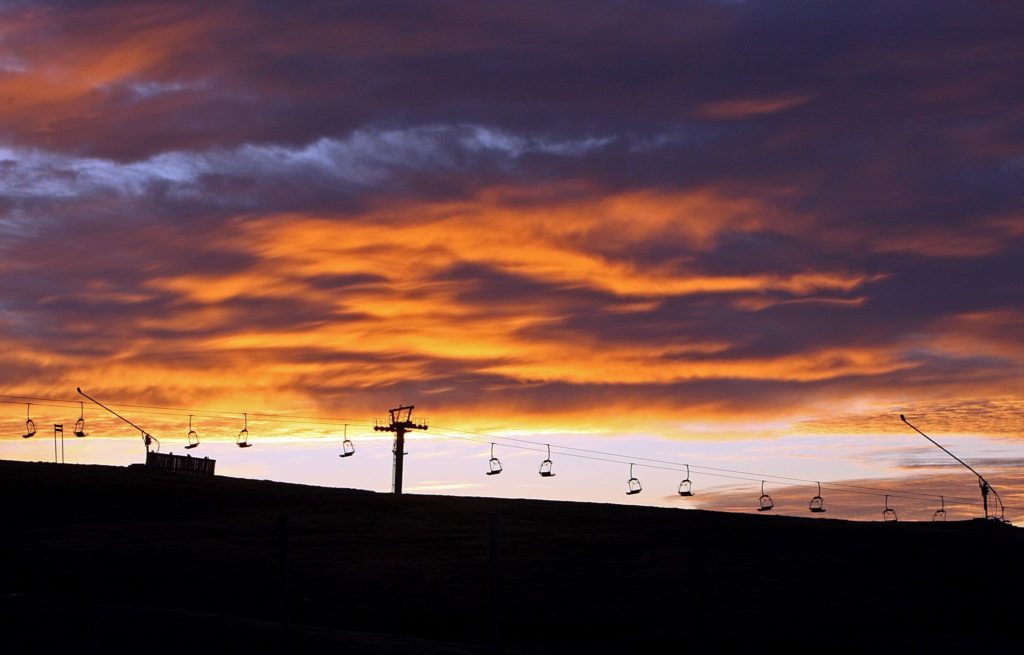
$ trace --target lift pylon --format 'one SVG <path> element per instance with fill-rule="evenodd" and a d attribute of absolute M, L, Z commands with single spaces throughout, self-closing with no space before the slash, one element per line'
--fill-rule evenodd
<path fill-rule="evenodd" d="M 427 422 L 415 423 L 412 419 L 412 413 L 415 408 L 414 404 L 390 409 L 388 418 L 375 420 L 374 431 L 391 432 L 395 434 L 393 474 L 393 493 L 401 496 L 404 468 L 404 446 L 406 432 L 413 430 L 428 430 Z"/>

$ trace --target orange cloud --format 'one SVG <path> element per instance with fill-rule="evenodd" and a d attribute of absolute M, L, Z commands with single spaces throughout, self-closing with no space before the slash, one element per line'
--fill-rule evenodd
<path fill-rule="evenodd" d="M 720 233 L 737 230 L 746 231 L 762 228 L 772 212 L 747 200 L 731 200 L 709 191 L 681 194 L 627 193 L 589 199 L 515 205 L 500 192 L 490 191 L 473 201 L 390 207 L 343 220 L 291 215 L 246 220 L 240 225 L 250 250 L 267 260 L 288 261 L 290 271 L 307 275 L 356 273 L 371 270 L 395 279 L 417 279 L 460 263 L 484 264 L 549 282 L 586 286 L 622 296 L 650 297 L 704 293 L 756 292 L 778 290 L 803 296 L 821 290 L 851 290 L 877 278 L 838 271 L 811 271 L 795 274 L 709 275 L 687 270 L 685 256 L 674 262 L 649 264 L 619 256 L 634 244 L 667 236 L 700 251 L 711 247 Z M 396 224 L 404 213 L 416 217 L 395 230 L 381 229 L 381 225 Z"/>
<path fill-rule="evenodd" d="M 810 94 L 790 94 L 772 96 L 740 98 L 716 101 L 702 104 L 698 109 L 697 115 L 701 117 L 716 120 L 743 120 L 759 116 L 782 112 L 809 102 L 814 96 Z"/>
<path fill-rule="evenodd" d="M 8 55 L 18 65 L 6 71 L 0 70 L 0 118 L 26 136 L 43 137 L 42 142 L 56 145 L 71 135 L 78 141 L 86 141 L 92 120 L 105 119 L 110 112 L 110 96 L 119 86 L 137 84 L 164 84 L 175 59 L 187 54 L 192 46 L 210 41 L 210 31 L 229 23 L 238 24 L 245 18 L 235 15 L 228 22 L 226 10 L 215 8 L 199 13 L 172 4 L 160 5 L 147 3 L 135 6 L 97 7 L 81 11 L 70 25 L 61 23 L 61 17 L 49 11 L 40 10 L 4 15 L 5 29 L 0 36 L 0 56 Z M 42 36 L 50 32 L 56 24 L 66 31 L 58 47 Z M 143 105 L 136 105 L 133 112 L 141 116 L 150 110 Z M 170 100 L 163 99 L 162 111 L 174 111 Z"/>
<path fill-rule="evenodd" d="M 660 385 L 711 379 L 807 383 L 847 377 L 881 375 L 914 367 L 896 350 L 884 348 L 823 348 L 782 355 L 734 357 L 728 350 L 742 344 L 713 338 L 644 343 L 542 334 L 568 317 L 571 308 L 546 292 L 497 298 L 465 298 L 477 281 L 446 275 L 461 266 L 474 265 L 546 286 L 602 295 L 601 309 L 611 315 L 653 311 L 666 299 L 705 294 L 728 294 L 753 307 L 769 292 L 797 301 L 828 302 L 818 294 L 855 291 L 879 277 L 842 271 L 810 271 L 792 274 L 713 275 L 690 269 L 687 257 L 649 264 L 630 256 L 632 246 L 668 237 L 699 250 L 711 247 L 723 230 L 758 229 L 767 213 L 749 201 L 727 199 L 709 191 L 686 194 L 627 193 L 594 198 L 492 189 L 467 202 L 388 205 L 352 216 L 277 215 L 239 218 L 221 233 L 224 247 L 253 256 L 253 264 L 221 273 L 166 274 L 157 270 L 141 284 L 152 293 L 171 294 L 180 310 L 167 317 L 139 317 L 137 327 L 179 334 L 176 340 L 133 339 L 122 346 L 118 360 L 91 369 L 101 379 L 136 379 L 143 388 L 159 383 L 165 393 L 242 404 L 228 389 L 244 385 L 247 395 L 281 406 L 274 389 L 284 391 L 288 403 L 301 403 L 304 383 L 357 390 L 388 387 L 409 379 L 430 380 L 432 362 L 457 361 L 460 370 L 512 384 L 557 383 L 572 385 Z M 228 309 L 231 302 L 296 300 L 319 309 L 312 319 L 250 322 L 243 311 Z M 686 410 L 706 417 L 716 414 L 712 402 Z M 354 280 L 341 288 L 317 284 L 334 276 Z M 109 290 L 92 289 L 92 298 L 116 299 Z M 180 348 L 191 354 L 178 365 L 172 354 Z M 352 361 L 329 361 L 334 353 L 354 357 Z M 646 410 L 642 407 L 620 409 L 632 414 Z M 295 352 L 310 355 L 294 362 Z"/>

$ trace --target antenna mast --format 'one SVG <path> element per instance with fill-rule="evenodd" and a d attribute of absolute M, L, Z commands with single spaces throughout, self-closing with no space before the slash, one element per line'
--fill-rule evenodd
<path fill-rule="evenodd" d="M 933 444 L 942 450 L 970 471 L 977 477 L 982 496 L 985 518 L 987 519 L 991 518 L 1001 521 L 1005 521 L 1004 516 L 1004 506 L 998 493 L 988 482 L 985 478 L 972 467 L 951 452 L 908 421 L 904 415 L 900 413 L 900 419 L 907 425 L 924 437 Z M 994 494 L 999 507 L 999 515 L 989 515 L 988 498 L 990 492 Z"/>
<path fill-rule="evenodd" d="M 402 492 L 404 454 L 404 441 L 406 432 L 410 430 L 428 430 L 427 422 L 419 423 L 414 423 L 411 418 L 414 405 L 400 407 L 389 409 L 389 417 L 385 419 L 375 419 L 374 431 L 395 432 L 393 476 L 393 493 L 400 496 Z"/>

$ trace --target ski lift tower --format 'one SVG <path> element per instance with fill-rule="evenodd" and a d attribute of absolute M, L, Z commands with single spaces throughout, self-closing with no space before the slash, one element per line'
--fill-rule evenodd
<path fill-rule="evenodd" d="M 393 483 L 393 494 L 401 495 L 402 491 L 405 433 L 410 430 L 428 430 L 427 422 L 419 423 L 413 423 L 412 416 L 414 405 L 391 408 L 387 419 L 375 419 L 374 431 L 393 432 L 395 436 L 394 446 Z"/>

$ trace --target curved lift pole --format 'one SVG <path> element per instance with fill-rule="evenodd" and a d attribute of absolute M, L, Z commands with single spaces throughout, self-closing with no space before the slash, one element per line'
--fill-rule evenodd
<path fill-rule="evenodd" d="M 969 470 L 978 478 L 979 487 L 982 495 L 985 518 L 992 518 L 1000 521 L 1004 521 L 1004 507 L 998 492 L 989 484 L 985 478 L 972 467 L 919 429 L 908 421 L 904 415 L 900 413 L 900 419 L 906 424 Z M 990 517 L 988 506 L 988 496 L 990 492 L 994 494 L 999 506 L 999 517 L 994 514 Z"/>
<path fill-rule="evenodd" d="M 151 444 L 154 442 L 156 443 L 156 452 L 159 452 L 160 445 L 159 440 L 151 436 L 147 431 L 142 428 L 84 392 L 77 386 L 76 391 L 81 395 L 100 407 L 112 414 L 134 428 L 140 431 L 147 453 L 149 453 Z"/>

